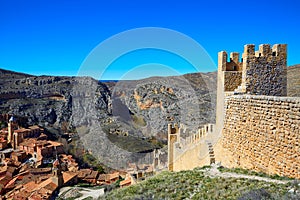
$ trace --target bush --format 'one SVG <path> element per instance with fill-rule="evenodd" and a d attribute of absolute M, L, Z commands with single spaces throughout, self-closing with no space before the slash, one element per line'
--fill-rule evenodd
<path fill-rule="evenodd" d="M 176 172 L 168 172 L 166 171 L 135 185 L 120 189 L 114 190 L 106 194 L 105 199 L 180 199 L 239 199 L 255 198 L 262 199 L 266 198 L 277 199 L 282 199 L 289 192 L 287 192 L 290 188 L 290 184 L 275 184 L 256 180 L 232 178 L 224 178 L 216 177 L 212 178 L 205 175 L 203 171 L 196 169 L 195 170 L 191 170 Z"/>

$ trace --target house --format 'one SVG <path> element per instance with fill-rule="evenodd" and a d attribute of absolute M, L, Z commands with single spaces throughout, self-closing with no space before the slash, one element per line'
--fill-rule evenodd
<path fill-rule="evenodd" d="M 97 183 L 97 181 L 99 173 L 100 172 L 89 169 L 81 169 L 80 171 L 79 169 L 78 179 L 79 179 L 84 182 L 95 184 Z"/>

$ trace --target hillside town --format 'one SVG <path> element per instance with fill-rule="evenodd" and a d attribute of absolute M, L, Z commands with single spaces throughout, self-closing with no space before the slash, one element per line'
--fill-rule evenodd
<path fill-rule="evenodd" d="M 147 176 L 153 175 L 153 166 L 149 165 L 143 165 L 129 164 L 128 169 L 123 171 L 115 171 L 105 174 L 91 168 L 80 168 L 75 158 L 71 155 L 65 153 L 63 144 L 56 141 L 49 140 L 43 129 L 38 126 L 20 127 L 16 117 L 5 114 L 0 116 L 7 121 L 7 127 L 0 129 L 0 191 L 1 199 L 12 199 L 16 200 L 27 199 L 31 200 L 48 199 L 53 199 L 58 193 L 60 188 L 67 186 L 73 186 L 77 184 L 86 184 L 102 186 L 118 183 L 119 188 L 131 185 L 143 179 Z"/>

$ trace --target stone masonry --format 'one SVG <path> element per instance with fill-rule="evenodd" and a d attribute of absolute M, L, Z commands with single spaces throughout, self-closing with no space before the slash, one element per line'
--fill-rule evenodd
<path fill-rule="evenodd" d="M 300 98 L 288 97 L 262 96 L 248 95 L 235 95 L 229 97 L 225 100 L 226 108 L 222 143 L 224 148 L 230 151 L 233 157 L 228 167 L 237 166 L 258 171 L 262 171 L 266 173 L 297 178 L 300 178 L 300 102 Z"/>
<path fill-rule="evenodd" d="M 224 118 L 224 100 L 226 96 L 236 94 L 234 93 L 257 95 L 280 96 L 287 96 L 287 44 L 276 44 L 272 47 L 268 44 L 263 44 L 259 46 L 259 50 L 255 52 L 255 45 L 249 44 L 244 46 L 244 52 L 241 59 L 238 52 L 234 52 L 230 53 L 230 58 L 228 62 L 227 52 L 223 51 L 219 52 L 218 57 L 218 80 L 217 97 L 216 128 L 220 134 L 223 126 Z"/>
<path fill-rule="evenodd" d="M 259 46 L 259 50 L 255 52 L 255 45 L 245 45 L 242 61 L 243 61 L 242 79 L 242 84 L 241 88 L 244 93 L 256 95 L 281 96 L 287 96 L 287 44 L 276 44 L 271 48 L 269 44 L 264 44 Z"/>

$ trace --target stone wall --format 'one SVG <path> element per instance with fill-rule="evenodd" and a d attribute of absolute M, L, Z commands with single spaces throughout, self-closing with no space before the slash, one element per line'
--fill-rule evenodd
<path fill-rule="evenodd" d="M 195 143 L 191 144 L 185 149 L 181 152 L 176 155 L 174 160 L 173 163 L 173 171 L 190 170 L 194 169 L 196 167 L 200 167 L 206 165 L 210 165 L 210 160 L 208 152 L 207 145 L 204 140 L 202 140 Z M 207 152 L 206 153 L 202 155 L 203 152 Z"/>
<path fill-rule="evenodd" d="M 242 82 L 242 72 L 234 71 L 227 71 L 225 72 L 224 73 L 224 91 L 226 92 L 233 91 L 239 87 L 237 86 L 240 86 Z"/>
<path fill-rule="evenodd" d="M 300 178 L 300 99 L 291 97 L 258 96 L 248 95 L 234 95 L 226 98 L 225 103 L 225 117 L 222 140 L 222 145 L 225 151 L 230 152 L 231 155 L 226 157 L 226 167 L 240 167 L 258 171 L 262 171 L 271 174 L 276 174 L 289 177 Z M 230 156 L 231 160 L 227 160 Z"/>
<path fill-rule="evenodd" d="M 242 88 L 245 89 L 244 93 L 255 95 L 281 96 L 287 96 L 287 44 L 276 44 L 271 48 L 269 44 L 263 44 L 259 46 L 259 50 L 255 51 L 255 45 L 245 45 L 243 56 L 243 77 L 242 81 L 243 83 Z"/>
<path fill-rule="evenodd" d="M 208 140 L 211 141 L 211 138 L 215 129 L 215 124 L 207 124 L 200 128 L 194 133 L 189 133 L 189 136 L 185 138 L 180 137 L 184 131 L 184 127 L 182 124 L 179 128 L 176 124 L 174 129 L 170 123 L 169 127 L 168 148 L 168 169 L 171 171 L 177 171 L 193 169 L 193 168 L 205 165 L 209 165 L 213 161 L 214 163 L 214 155 L 210 154 L 209 150 L 209 146 L 207 143 Z"/>

